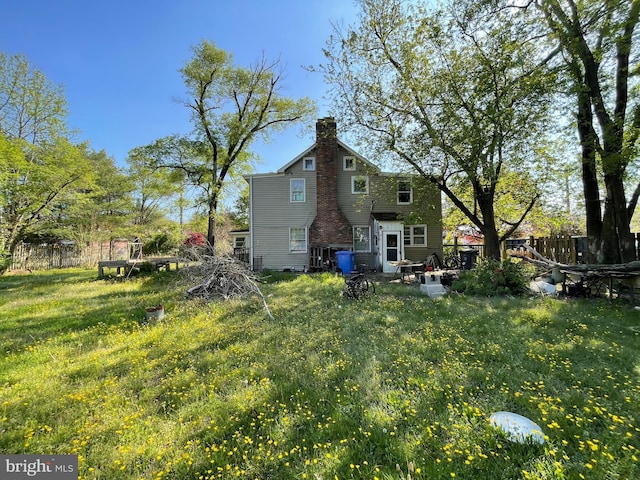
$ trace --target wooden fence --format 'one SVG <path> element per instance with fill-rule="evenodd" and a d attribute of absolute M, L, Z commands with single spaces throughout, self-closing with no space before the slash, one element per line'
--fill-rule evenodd
<path fill-rule="evenodd" d="M 552 237 L 544 237 L 536 238 L 532 236 L 527 239 L 510 239 L 506 241 L 506 249 L 512 251 L 518 249 L 519 245 L 527 243 L 543 256 L 556 262 L 568 264 L 574 264 L 585 263 L 587 248 L 587 236 L 582 236 L 557 235 Z M 640 259 L 640 233 L 635 233 L 635 260 Z"/>
<path fill-rule="evenodd" d="M 12 258 L 11 270 L 41 270 L 57 268 L 78 267 L 92 267 L 105 260 L 122 260 L 129 259 L 131 255 L 131 244 L 126 241 L 113 241 L 103 243 L 93 242 L 85 246 L 81 246 L 74 244 L 59 243 L 53 244 L 30 244 L 24 243 L 17 245 Z"/>

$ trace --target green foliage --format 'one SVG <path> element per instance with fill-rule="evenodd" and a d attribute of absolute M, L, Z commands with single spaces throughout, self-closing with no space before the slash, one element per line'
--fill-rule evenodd
<path fill-rule="evenodd" d="M 500 261 L 492 259 L 482 259 L 473 269 L 460 273 L 459 278 L 452 284 L 452 290 L 461 293 L 478 296 L 522 295 L 528 291 L 528 286 L 534 272 L 526 263 L 509 259 Z"/>
<path fill-rule="evenodd" d="M 160 162 L 159 165 L 181 170 L 203 192 L 202 203 L 206 208 L 208 218 L 207 241 L 213 248 L 216 217 L 219 203 L 225 188 L 247 165 L 254 157 L 248 150 L 257 138 L 268 139 L 272 133 L 283 130 L 294 124 L 308 121 L 315 112 L 316 106 L 308 97 L 296 100 L 282 95 L 282 68 L 278 61 L 269 62 L 263 57 L 247 68 L 234 65 L 230 54 L 216 47 L 212 42 L 204 41 L 192 48 L 193 56 L 181 70 L 190 100 L 187 106 L 192 110 L 195 129 L 198 133 L 196 155 L 191 154 L 186 160 L 191 160 L 190 167 L 183 157 L 180 161 Z"/>
<path fill-rule="evenodd" d="M 523 16 L 508 9 L 496 9 L 493 4 L 474 1 L 446 2 L 442 5 L 429 2 L 403 2 L 399 0 L 360 0 L 360 23 L 345 29 L 337 28 L 326 49 L 328 64 L 322 69 L 334 87 L 335 104 L 343 119 L 355 126 L 359 141 L 373 151 L 370 158 L 391 156 L 402 165 L 435 184 L 468 219 L 485 233 L 486 256 L 499 259 L 499 237 L 509 237 L 538 199 L 537 181 L 532 182 L 526 172 L 540 157 L 536 152 L 546 141 L 546 135 L 553 127 L 548 112 L 556 75 L 542 67 L 548 51 L 539 41 L 528 41 L 534 35 Z"/>
<path fill-rule="evenodd" d="M 0 247 L 12 251 L 17 243 L 29 233 L 38 233 L 49 224 L 60 223 L 60 206 L 73 203 L 78 187 L 91 188 L 94 179 L 91 165 L 84 154 L 83 147 L 71 144 L 65 125 L 66 111 L 66 102 L 60 86 L 52 85 L 41 72 L 32 68 L 23 56 L 8 57 L 0 52 L 0 136 L 0 241 Z"/>
<path fill-rule="evenodd" d="M 33 67 L 24 55 L 15 55 L 11 56 L 0 52 L 0 131 L 9 139 L 14 140 L 19 139 L 34 145 L 42 146 L 58 141 L 60 137 L 68 138 L 68 132 L 66 124 L 67 106 L 62 85 L 55 85 L 46 79 L 44 73 Z"/>
<path fill-rule="evenodd" d="M 2 274 L 10 267 L 11 263 L 11 255 L 9 251 L 5 250 L 0 250 L 0 275 Z"/>
<path fill-rule="evenodd" d="M 632 197 L 637 197 L 636 182 L 631 181 L 631 188 L 625 191 L 625 182 L 637 162 L 640 116 L 640 108 L 636 95 L 638 63 L 638 38 L 635 34 L 640 20 L 640 4 L 634 1 L 604 2 L 600 1 L 572 2 L 551 0 L 538 3 L 536 10 L 547 31 L 547 36 L 562 55 L 558 55 L 562 62 L 567 88 L 562 90 L 573 97 L 576 120 L 573 124 L 577 129 L 581 154 L 579 165 L 582 175 L 587 234 L 591 238 L 587 261 L 603 263 L 624 263 L 636 259 L 635 246 L 630 230 L 631 216 L 635 207 L 635 200 L 629 202 L 629 191 L 635 191 Z M 600 74 L 604 65 L 608 67 L 608 75 Z"/>
<path fill-rule="evenodd" d="M 148 146 L 134 148 L 129 153 L 127 159 L 128 166 L 127 175 L 132 184 L 136 201 L 133 211 L 133 220 L 135 224 L 148 228 L 153 228 L 159 219 L 163 218 L 163 214 L 169 203 L 176 203 L 180 213 L 184 210 L 185 179 L 183 173 L 175 170 L 153 168 L 155 158 L 166 153 L 165 149 L 167 145 L 161 141 L 157 141 Z"/>
<path fill-rule="evenodd" d="M 133 186 L 128 176 L 116 166 L 114 160 L 103 151 L 97 152 L 90 149 L 88 145 L 82 145 L 78 148 L 91 174 L 85 181 L 74 186 L 65 197 L 65 201 L 57 203 L 50 219 L 40 228 L 50 232 L 60 239 L 71 239 L 83 244 L 93 241 L 108 241 L 115 238 L 126 238 L 130 236 L 131 215 L 133 207 L 132 194 Z"/>
<path fill-rule="evenodd" d="M 152 255 L 165 254 L 174 251 L 180 247 L 180 240 L 179 236 L 170 234 L 166 232 L 162 232 L 154 235 L 143 243 L 143 251 L 144 255 Z"/>

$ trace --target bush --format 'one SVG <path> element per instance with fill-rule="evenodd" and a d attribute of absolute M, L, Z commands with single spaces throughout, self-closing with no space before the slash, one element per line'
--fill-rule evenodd
<path fill-rule="evenodd" d="M 206 237 L 202 233 L 198 232 L 189 232 L 184 242 L 184 246 L 191 246 L 202 247 L 206 246 L 207 242 Z"/>
<path fill-rule="evenodd" d="M 461 273 L 458 280 L 454 281 L 452 285 L 452 290 L 461 293 L 478 296 L 520 295 L 527 292 L 530 280 L 533 275 L 533 271 L 529 267 L 521 261 L 515 261 L 508 259 L 501 261 L 490 259 L 482 259 L 474 269 Z"/>
<path fill-rule="evenodd" d="M 164 254 L 169 253 L 173 251 L 179 246 L 177 239 L 172 237 L 166 233 L 157 233 L 150 239 L 144 243 L 143 247 L 143 251 L 146 254 Z"/>
<path fill-rule="evenodd" d="M 0 275 L 2 274 L 10 267 L 12 259 L 11 254 L 6 250 L 0 250 Z"/>

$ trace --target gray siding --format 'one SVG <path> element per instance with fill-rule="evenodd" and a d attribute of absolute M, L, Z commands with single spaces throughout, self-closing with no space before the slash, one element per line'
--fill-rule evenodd
<path fill-rule="evenodd" d="M 384 174 L 374 169 L 367 163 L 359 160 L 356 164 L 356 171 L 344 171 L 341 165 L 338 172 L 339 192 L 339 200 L 342 210 L 353 225 L 371 225 L 371 216 L 380 213 L 397 213 L 404 224 L 409 225 L 425 224 L 427 228 L 427 246 L 405 246 L 404 250 L 406 259 L 422 260 L 435 251 L 442 252 L 442 218 L 441 199 L 439 191 L 431 185 L 417 179 L 413 179 L 413 203 L 406 205 L 398 205 L 397 198 L 398 180 L 408 178 L 408 176 Z M 351 194 L 351 176 L 365 175 L 369 177 L 369 195 Z M 372 257 L 363 254 L 357 254 L 356 260 L 363 263 Z M 372 253 L 377 253 L 376 240 L 372 237 Z M 352 156 L 347 150 L 340 149 L 339 156 Z M 379 232 L 371 232 L 374 236 Z"/>
<path fill-rule="evenodd" d="M 301 167 L 285 174 L 257 176 L 252 177 L 251 205 L 252 221 L 252 257 L 262 257 L 262 267 L 268 269 L 281 269 L 287 267 L 301 269 L 308 265 L 308 253 L 289 254 L 289 227 L 309 227 L 315 218 L 316 208 L 316 188 L 315 171 L 303 171 Z M 306 202 L 290 202 L 290 179 L 305 178 Z"/>
<path fill-rule="evenodd" d="M 377 169 L 340 146 L 338 153 L 338 198 L 339 206 L 350 223 L 355 226 L 373 226 L 373 216 L 377 213 L 391 214 L 397 213 L 405 225 L 427 224 L 427 247 L 405 247 L 405 257 L 415 260 L 422 260 L 435 251 L 442 252 L 442 215 L 440 193 L 430 185 L 414 180 L 414 193 L 412 205 L 397 205 L 397 179 L 406 177 L 380 173 Z M 283 173 L 251 176 L 252 252 L 253 257 L 262 257 L 262 268 L 279 270 L 290 267 L 301 270 L 309 265 L 309 253 L 289 254 L 289 227 L 310 227 L 317 213 L 315 171 L 304 171 L 302 158 L 288 167 Z M 290 203 L 290 182 L 291 178 L 304 178 L 306 183 L 306 201 L 302 203 Z M 351 176 L 367 175 L 369 179 L 369 195 L 351 194 Z M 372 253 L 356 253 L 356 264 L 365 263 L 372 266 L 376 263 L 376 232 L 372 232 Z M 356 171 L 344 171 L 343 166 L 343 156 L 356 156 Z M 316 151 L 312 150 L 305 156 L 314 156 Z M 418 190 L 424 194 L 418 195 Z"/>

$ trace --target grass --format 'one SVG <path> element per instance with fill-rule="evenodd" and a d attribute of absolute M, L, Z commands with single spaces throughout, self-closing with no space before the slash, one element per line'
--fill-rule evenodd
<path fill-rule="evenodd" d="M 78 454 L 80 479 L 198 479 L 231 478 L 286 479 L 479 479 L 556 478 L 625 479 L 640 478 L 640 313 L 625 304 L 605 301 L 542 299 L 483 299 L 454 296 L 433 300 L 421 295 L 414 286 L 378 285 L 376 297 L 356 303 L 342 299 L 342 280 L 331 275 L 274 277 L 262 287 L 276 321 L 269 320 L 258 300 L 207 303 L 183 300 L 172 271 L 123 282 L 96 281 L 94 271 L 67 270 L 0 277 L 0 453 L 41 454 Z M 539 424 L 547 437 L 544 445 L 514 443 L 489 425 L 488 416 L 499 410 L 518 412 Z M 146 325 L 144 308 L 164 303 L 167 317 Z"/>

